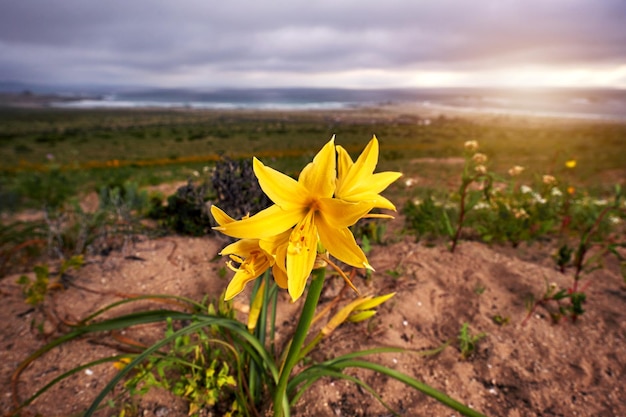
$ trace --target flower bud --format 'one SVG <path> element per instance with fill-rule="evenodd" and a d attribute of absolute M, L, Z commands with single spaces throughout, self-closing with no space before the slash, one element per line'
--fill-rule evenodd
<path fill-rule="evenodd" d="M 477 164 L 483 164 L 487 162 L 487 157 L 485 154 L 481 153 L 477 153 L 473 155 L 472 160 Z"/>
<path fill-rule="evenodd" d="M 516 165 L 508 170 L 508 174 L 512 177 L 515 177 L 521 174 L 525 169 L 524 167 Z"/>
<path fill-rule="evenodd" d="M 555 185 L 556 183 L 556 179 L 554 176 L 550 175 L 543 175 L 542 179 L 544 184 L 547 185 Z"/>
<path fill-rule="evenodd" d="M 469 140 L 471 141 L 466 141 L 464 144 L 464 148 L 469 152 L 475 152 L 478 148 L 478 142 L 474 140 Z"/>
<path fill-rule="evenodd" d="M 522 208 L 516 209 L 515 207 L 512 211 L 516 219 L 527 219 L 529 216 L 526 211 Z"/>
<path fill-rule="evenodd" d="M 479 174 L 486 174 L 487 172 L 487 168 L 483 165 L 478 165 L 473 169 Z"/>

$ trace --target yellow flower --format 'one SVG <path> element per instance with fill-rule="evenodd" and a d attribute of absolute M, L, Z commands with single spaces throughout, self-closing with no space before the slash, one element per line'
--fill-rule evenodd
<path fill-rule="evenodd" d="M 242 239 L 227 246 L 221 251 L 219 255 L 227 255 L 232 259 L 227 264 L 235 273 L 226 290 L 224 298 L 228 301 L 241 292 L 247 283 L 259 277 L 271 266 L 274 279 L 281 288 L 287 288 L 287 279 L 286 272 L 280 261 L 284 262 L 289 233 L 287 231 L 275 236 L 264 239 Z M 211 206 L 211 213 L 221 227 L 236 221 L 216 206 Z M 281 252 L 281 245 L 286 249 Z M 240 265 L 234 266 L 233 261 Z"/>
<path fill-rule="evenodd" d="M 565 162 L 565 165 L 566 167 L 571 169 L 576 167 L 577 161 L 575 160 L 569 160 Z"/>
<path fill-rule="evenodd" d="M 311 162 L 302 171 L 297 181 L 286 175 L 264 165 L 254 157 L 253 168 L 262 189 L 275 204 L 251 217 L 234 222 L 223 224 L 215 228 L 225 234 L 237 238 L 263 240 L 290 231 L 286 246 L 286 266 L 288 291 L 294 301 L 302 295 L 308 278 L 314 266 L 317 255 L 318 240 L 331 255 L 352 266 L 371 268 L 363 251 L 358 247 L 352 234 L 348 228 L 370 211 L 377 203 L 373 201 L 348 202 L 334 197 L 336 177 L 336 153 L 333 137 L 320 151 Z"/>
<path fill-rule="evenodd" d="M 370 201 L 374 203 L 374 207 L 396 210 L 394 204 L 379 194 L 392 183 L 398 179 L 402 174 L 397 172 L 383 172 L 374 174 L 374 170 L 378 161 L 379 147 L 376 135 L 370 141 L 364 150 L 354 163 L 347 151 L 342 146 L 335 146 L 338 154 L 337 180 L 335 193 L 335 197 L 349 202 Z"/>
<path fill-rule="evenodd" d="M 117 369 L 118 370 L 122 370 L 131 362 L 131 358 L 127 357 L 122 357 L 117 361 L 113 363 L 113 367 Z"/>

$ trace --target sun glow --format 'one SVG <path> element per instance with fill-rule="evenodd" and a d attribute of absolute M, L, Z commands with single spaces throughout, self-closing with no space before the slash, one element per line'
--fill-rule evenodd
<path fill-rule="evenodd" d="M 591 87 L 626 88 L 626 64 L 611 68 L 588 68 L 584 67 L 570 68 L 560 68 L 533 66 L 469 72 L 441 72 L 421 73 L 413 77 L 413 85 L 417 87 L 440 86 L 451 86 L 458 87 L 463 86 L 506 87 Z"/>

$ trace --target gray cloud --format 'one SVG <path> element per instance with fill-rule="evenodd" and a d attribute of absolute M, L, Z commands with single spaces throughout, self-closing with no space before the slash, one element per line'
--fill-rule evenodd
<path fill-rule="evenodd" d="M 227 2 L 146 0 L 94 2 L 67 0 L 60 2 L 32 0 L 0 2 L 0 79 L 25 79 L 29 81 L 70 82 L 129 83 L 202 74 L 219 81 L 220 74 L 273 73 L 315 74 L 342 71 L 424 69 L 434 71 L 476 71 L 502 66 L 530 65 L 567 66 L 626 66 L 626 3 L 621 0 L 488 0 L 483 1 L 445 0 L 434 2 L 391 0 L 384 2 L 342 1 L 261 1 L 231 0 Z"/>

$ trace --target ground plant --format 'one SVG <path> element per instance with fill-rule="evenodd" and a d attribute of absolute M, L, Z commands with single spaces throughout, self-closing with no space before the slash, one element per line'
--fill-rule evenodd
<path fill-rule="evenodd" d="M 486 333 L 482 332 L 477 334 L 472 334 L 469 328 L 469 325 L 466 321 L 462 326 L 459 332 L 458 338 L 458 342 L 461 358 L 462 360 L 466 360 L 476 351 L 477 345 L 479 341 L 487 336 Z"/>
<path fill-rule="evenodd" d="M 537 299 L 531 295 L 527 301 L 529 313 L 524 323 L 535 313 L 537 307 L 555 303 L 558 309 L 549 313 L 556 322 L 567 316 L 574 322 L 585 311 L 583 306 L 587 298 L 585 291 L 591 282 L 581 286 L 580 281 L 583 275 L 602 268 L 607 255 L 615 256 L 623 266 L 625 258 L 618 249 L 626 246 L 622 232 L 615 230 L 614 225 L 623 223 L 626 210 L 621 186 L 617 183 L 611 201 L 590 199 L 567 182 L 567 172 L 563 173 L 561 181 L 551 174 L 543 174 L 533 187 L 520 182 L 519 178 L 526 168 L 516 165 L 508 170 L 508 177 L 490 172 L 486 166 L 487 156 L 478 152 L 479 142 L 465 141 L 464 163 L 459 190 L 452 198 L 458 200 L 458 206 L 449 209 L 446 203 L 438 203 L 429 195 L 418 203 L 409 200 L 404 207 L 407 227 L 418 236 L 435 236 L 450 238 L 450 251 L 454 252 L 462 235 L 463 228 L 470 229 L 484 242 L 510 243 L 515 248 L 522 242 L 531 243 L 536 240 L 556 239 L 560 243 L 553 257 L 559 270 L 565 274 L 569 269 L 573 269 L 573 284 L 566 288 L 560 288 L 554 283 L 547 284 L 544 294 Z M 563 166 L 569 171 L 577 166 L 576 160 L 567 160 Z M 456 223 L 451 220 L 456 213 Z"/>
<path fill-rule="evenodd" d="M 583 276 L 603 267 L 607 255 L 615 256 L 619 262 L 623 265 L 626 259 L 618 249 L 626 247 L 626 241 L 622 234 L 614 234 L 610 225 L 616 221 L 621 223 L 626 216 L 626 210 L 621 203 L 624 197 L 620 186 L 616 186 L 613 202 L 603 201 L 600 207 L 596 204 L 574 203 L 568 204 L 568 211 L 564 214 L 561 231 L 561 244 L 554 256 L 555 261 L 560 271 L 565 274 L 573 269 L 572 285 L 566 288 L 561 288 L 555 283 L 548 283 L 544 295 L 536 300 L 532 297 L 528 300 L 529 308 L 529 313 L 524 322 L 535 313 L 537 307 L 554 303 L 558 309 L 549 311 L 552 318 L 556 323 L 565 317 L 575 322 L 585 311 L 584 306 L 587 299 L 586 290 L 593 282 L 581 283 Z M 576 211 L 573 216 L 569 211 Z M 626 277 L 622 268 L 622 274 Z"/>

